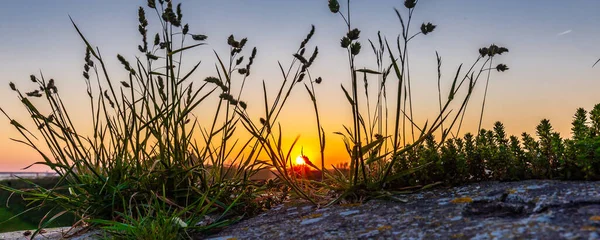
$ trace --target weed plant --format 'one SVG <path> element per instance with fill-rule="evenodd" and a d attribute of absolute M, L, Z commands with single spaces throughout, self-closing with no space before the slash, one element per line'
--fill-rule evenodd
<path fill-rule="evenodd" d="M 132 238 L 186 238 L 188 232 L 196 231 L 205 232 L 231 223 L 245 216 L 250 216 L 281 200 L 282 195 L 273 193 L 248 178 L 266 166 L 266 162 L 258 159 L 266 139 L 274 134 L 270 126 L 277 126 L 277 117 L 296 82 L 301 82 L 317 54 L 316 48 L 309 61 L 302 62 L 302 71 L 290 77 L 293 65 L 285 76 L 284 85 L 292 83 L 288 89 L 281 88 L 259 129 L 249 121 L 246 111 L 247 103 L 240 99 L 257 53 L 256 47 L 247 52 L 247 38 L 237 39 L 232 35 L 226 40 L 230 50 L 225 61 L 215 52 L 217 77 L 209 77 L 202 81 L 193 81 L 192 77 L 201 62 L 195 63 L 189 72 L 181 72 L 183 55 L 205 44 L 207 36 L 194 33 L 190 26 L 184 23 L 181 4 L 166 0 L 148 0 L 146 8 L 140 7 L 138 11 L 141 56 L 129 60 L 122 55 L 116 55 L 126 74 L 122 80 L 112 80 L 99 48 L 94 48 L 75 23 L 72 24 L 85 44 L 86 52 L 82 80 L 86 83 L 93 134 L 87 136 L 73 124 L 70 112 L 61 99 L 58 82 L 40 75 L 31 75 L 30 80 L 35 86 L 35 90 L 23 92 L 12 81 L 9 85 L 30 115 L 37 134 L 2 110 L 23 139 L 17 141 L 27 145 L 39 153 L 44 160 L 35 164 L 46 165 L 60 175 L 59 183 L 50 189 L 37 185 L 32 189 L 22 190 L 3 185 L 1 188 L 23 196 L 32 202 L 34 206 L 21 214 L 48 205 L 63 209 L 60 213 L 41 219 L 40 228 L 46 227 L 59 216 L 67 212 L 75 213 L 83 226 L 101 226 L 118 236 Z M 272 164 L 284 173 L 290 152 L 283 154 L 281 144 L 267 152 L 281 156 L 282 165 Z M 146 10 L 156 17 L 161 28 L 156 34 L 150 34 Z M 240 125 L 254 130 L 248 139 L 236 139 Z M 203 114 L 214 111 L 211 122 L 202 125 L 195 114 Z M 314 32 L 314 27 L 300 48 L 295 61 L 302 58 L 305 46 Z"/>
<path fill-rule="evenodd" d="M 342 6 L 337 0 L 328 0 L 329 10 L 343 20 L 347 34 L 340 39 L 340 46 L 347 51 L 350 75 L 349 87 L 341 86 L 352 111 L 352 126 L 344 126 L 344 132 L 336 132 L 343 137 L 347 152 L 350 157 L 349 175 L 334 167 L 338 176 L 333 178 L 335 183 L 331 185 L 333 190 L 341 193 L 338 199 L 351 199 L 387 196 L 391 190 L 406 186 L 402 183 L 416 175 L 427 178 L 427 182 L 435 182 L 452 176 L 444 174 L 444 169 L 467 165 L 465 161 L 454 158 L 448 159 L 452 154 L 457 155 L 458 151 L 455 141 L 441 149 L 449 155 L 444 157 L 444 162 L 438 153 L 448 137 L 458 133 L 473 91 L 481 78 L 486 74 L 486 92 L 492 70 L 504 71 L 509 68 L 503 64 L 492 66 L 494 59 L 509 50 L 494 44 L 480 49 L 476 59 L 465 72 L 461 64 L 451 79 L 447 97 L 442 96 L 441 56 L 437 55 L 438 88 L 439 114 L 432 120 L 421 124 L 414 121 L 415 106 L 413 105 L 411 83 L 415 79 L 411 78 L 409 46 L 417 37 L 431 35 L 437 26 L 429 22 L 424 22 L 414 31 L 413 15 L 418 4 L 417 0 L 404 0 L 404 11 L 395 9 L 402 31 L 392 42 L 378 33 L 377 45 L 369 39 L 370 45 L 376 57 L 377 70 L 357 67 L 355 59 L 362 53 L 361 31 L 353 27 L 351 1 Z M 377 76 L 381 82 L 377 87 L 377 104 L 372 108 L 369 94 L 369 81 Z M 396 81 L 395 89 L 390 92 L 387 86 L 392 79 Z M 441 143 L 437 143 L 432 135 L 437 132 L 441 133 Z M 390 102 L 387 96 L 391 93 L 396 98 Z M 422 184 L 423 180 L 419 182 L 415 180 L 410 184 Z M 481 112 L 482 119 L 485 105 L 484 101 Z M 415 172 L 425 167 L 428 171 Z M 458 109 L 451 109 L 455 105 L 459 105 Z M 393 112 L 389 113 L 389 107 L 393 108 Z M 360 77 L 364 87 L 361 89 Z"/>
<path fill-rule="evenodd" d="M 435 142 L 434 138 L 429 138 L 426 144 L 418 148 L 414 155 L 405 157 L 411 162 L 434 161 L 422 171 L 413 174 L 402 182 L 398 182 L 399 186 L 412 186 L 416 184 L 432 184 L 437 182 L 451 185 L 490 180 L 501 181 L 513 181 L 531 179 L 588 180 L 600 180 L 600 174 L 598 170 L 600 166 L 600 136 L 595 128 L 599 125 L 600 104 L 596 104 L 589 114 L 582 108 L 577 109 L 572 122 L 572 138 L 563 138 L 553 128 L 548 119 L 542 119 L 536 129 L 536 138 L 527 133 L 522 133 L 520 137 L 516 136 L 507 136 L 503 124 L 499 122 L 495 122 L 493 130 L 482 129 L 475 139 L 472 134 L 468 133 L 462 138 L 453 138 L 441 143 L 439 150 L 434 147 L 440 144 Z"/>

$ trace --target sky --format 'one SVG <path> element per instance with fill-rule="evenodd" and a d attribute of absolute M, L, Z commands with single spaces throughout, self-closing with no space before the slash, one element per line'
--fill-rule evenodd
<path fill-rule="evenodd" d="M 564 138 L 570 136 L 570 123 L 576 108 L 581 107 L 589 110 L 600 101 L 600 68 L 591 66 L 600 56 L 600 14 L 600 1 L 578 0 L 571 1 L 523 0 L 490 1 L 472 0 L 420 0 L 415 12 L 414 23 L 431 22 L 438 26 L 432 34 L 416 37 L 410 46 L 412 85 L 416 112 L 414 120 L 421 124 L 436 115 L 437 106 L 436 51 L 443 57 L 443 87 L 449 88 L 449 82 L 458 65 L 472 63 L 477 57 L 477 50 L 492 43 L 507 47 L 511 51 L 495 60 L 509 65 L 510 70 L 503 73 L 492 73 L 482 127 L 490 129 L 495 121 L 503 122 L 508 134 L 518 135 L 524 131 L 533 133 L 541 118 L 548 118 Z M 264 79 L 273 95 L 276 85 L 281 81 L 277 61 L 289 66 L 293 54 L 310 29 L 312 23 L 317 31 L 310 45 L 319 47 L 319 55 L 310 73 L 325 79 L 316 88 L 324 128 L 327 133 L 327 165 L 348 160 L 341 139 L 331 133 L 343 130 L 342 124 L 351 124 L 351 112 L 339 84 L 349 87 L 350 82 L 347 55 L 338 42 L 345 33 L 345 25 L 340 17 L 329 12 L 326 0 L 183 0 L 183 18 L 190 26 L 190 32 L 209 36 L 206 44 L 187 57 L 193 61 L 203 61 L 197 79 L 215 75 L 213 50 L 226 55 L 228 50 L 225 39 L 231 34 L 249 39 L 248 46 L 257 46 L 258 54 L 244 98 L 249 102 L 249 112 L 260 108 L 260 83 Z M 70 15 L 88 39 L 107 58 L 111 76 L 122 79 L 126 74 L 114 56 L 118 53 L 131 60 L 136 55 L 140 37 L 137 31 L 137 10 L 139 5 L 145 5 L 146 1 L 120 1 L 114 0 L 92 1 L 65 0 L 61 1 L 24 0 L 3 2 L 0 12 L 0 106 L 15 118 L 25 122 L 29 118 L 8 85 L 10 81 L 25 89 L 33 87 L 29 81 L 29 75 L 43 73 L 44 77 L 56 79 L 68 108 L 75 113 L 76 124 L 84 129 L 90 122 L 85 93 L 85 85 L 81 76 L 85 46 L 68 19 Z M 391 41 L 400 33 L 401 27 L 393 9 L 406 13 L 401 0 L 352 0 L 352 25 L 360 30 L 363 49 L 356 62 L 359 67 L 375 68 L 373 55 L 368 47 L 367 39 L 375 40 L 378 30 Z M 299 147 L 313 160 L 318 156 L 317 136 L 311 102 L 303 89 L 297 89 L 282 114 L 281 121 L 287 141 L 300 135 Z M 3 115 L 0 119 L 0 171 L 17 171 L 41 158 L 28 147 L 10 140 L 19 136 Z M 461 132 L 476 131 L 483 91 L 479 85 L 466 115 L 465 126 Z M 43 166 L 37 166 L 28 171 L 47 171 Z M 155 16 L 148 14 L 150 24 L 156 24 Z M 344 0 L 342 11 L 347 7 Z"/>

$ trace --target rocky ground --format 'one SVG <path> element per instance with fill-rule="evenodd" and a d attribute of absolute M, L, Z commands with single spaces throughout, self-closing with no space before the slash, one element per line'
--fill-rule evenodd
<path fill-rule="evenodd" d="M 405 195 L 396 196 L 400 202 L 375 200 L 363 204 L 345 205 L 337 205 L 319 209 L 310 205 L 300 206 L 280 206 L 258 216 L 233 225 L 214 235 L 196 237 L 216 240 L 237 239 L 600 239 L 600 182 L 571 182 L 539 180 L 516 182 L 486 182 L 451 188 L 441 188 Z M 0 239 L 14 239 L 10 236 L 23 237 L 23 232 L 15 232 L 14 235 L 0 234 Z M 88 232 L 82 239 L 94 239 L 98 232 Z M 51 239 L 60 239 L 60 234 L 50 235 L 55 231 L 44 234 Z"/>
<path fill-rule="evenodd" d="M 519 182 L 488 182 L 472 184 L 460 187 L 432 190 L 400 196 L 406 203 L 376 200 L 360 205 L 341 205 L 318 209 L 311 206 L 289 207 L 281 206 L 254 218 L 236 224 L 213 236 L 208 236 L 209 239 L 382 239 L 600 239 L 600 182 L 572 182 L 531 180 Z"/>

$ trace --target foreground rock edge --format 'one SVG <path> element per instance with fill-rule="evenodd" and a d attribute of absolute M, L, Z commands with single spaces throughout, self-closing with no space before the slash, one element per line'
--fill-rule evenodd
<path fill-rule="evenodd" d="M 318 209 L 311 205 L 291 206 L 281 205 L 254 218 L 248 219 L 228 227 L 216 234 L 208 236 L 202 235 L 194 236 L 198 239 L 363 239 L 371 238 L 380 239 L 504 239 L 527 238 L 550 239 L 600 239 L 600 182 L 588 182 L 537 180 L 515 182 L 484 182 L 449 188 L 440 188 L 401 196 L 407 203 L 376 200 L 361 204 L 338 205 Z M 46 229 L 46 233 L 34 239 L 63 239 L 63 233 L 71 228 L 60 228 Z M 101 230 L 91 230 L 68 239 L 99 239 L 104 236 Z M 0 233 L 0 239 L 29 239 L 22 230 L 17 232 Z"/>

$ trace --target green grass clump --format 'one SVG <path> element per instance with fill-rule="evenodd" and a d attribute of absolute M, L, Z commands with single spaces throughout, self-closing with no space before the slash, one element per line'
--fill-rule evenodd
<path fill-rule="evenodd" d="M 289 93 L 283 97 L 281 91 L 277 96 L 278 101 L 263 121 L 263 126 L 247 139 L 237 139 L 237 131 L 257 125 L 248 125 L 247 103 L 241 99 L 245 83 L 257 54 L 257 48 L 247 50 L 248 38 L 237 39 L 232 35 L 226 40 L 230 48 L 228 62 L 215 53 L 217 76 L 194 82 L 193 76 L 200 63 L 192 64 L 190 72 L 182 72 L 183 55 L 205 44 L 207 36 L 195 33 L 188 24 L 184 24 L 181 4 L 176 5 L 171 1 L 149 0 L 146 8 L 140 7 L 138 11 L 140 43 L 138 49 L 142 55 L 131 60 L 118 54 L 116 58 L 123 66 L 125 77 L 119 80 L 111 79 L 105 60 L 99 49 L 92 46 L 81 30 L 72 22 L 85 45 L 82 79 L 87 85 L 92 134 L 87 136 L 73 124 L 71 114 L 62 100 L 58 81 L 31 74 L 30 81 L 35 86 L 33 90 L 24 92 L 11 82 L 10 87 L 28 112 L 34 127 L 29 128 L 0 109 L 23 138 L 17 141 L 27 145 L 40 154 L 43 161 L 36 163 L 48 166 L 61 176 L 55 186 L 43 186 L 34 183 L 31 189 L 19 189 L 3 184 L 0 188 L 24 197 L 32 204 L 20 216 L 45 206 L 64 210 L 40 219 L 39 228 L 49 227 L 61 214 L 72 213 L 80 219 L 79 226 L 105 227 L 116 235 L 138 238 L 137 234 L 165 231 L 185 239 L 186 233 L 211 231 L 247 216 L 251 216 L 282 199 L 285 195 L 275 193 L 249 179 L 255 172 L 269 165 L 257 158 L 264 149 L 261 140 L 273 133 L 266 126 L 277 126 L 277 117 Z M 155 15 L 160 27 L 156 34 L 149 33 L 146 10 Z M 195 224 L 206 218 L 212 219 L 210 224 Z M 173 225 L 171 219 L 176 219 L 187 224 Z M 297 76 L 286 80 L 296 83 L 301 77 Z M 196 116 L 210 116 L 208 123 Z M 302 52 L 310 37 L 302 43 Z M 303 73 L 309 67 L 304 62 Z M 155 235 L 169 238 L 174 235 Z"/>
<path fill-rule="evenodd" d="M 444 156 L 439 155 L 441 144 L 434 141 L 433 133 L 441 133 L 441 143 L 445 143 L 449 137 L 459 132 L 474 89 L 485 76 L 486 85 L 480 118 L 480 126 L 485 108 L 485 100 L 492 71 L 504 72 L 509 68 L 504 64 L 493 65 L 495 60 L 509 49 L 494 44 L 479 49 L 476 59 L 467 70 L 461 64 L 452 76 L 447 95 L 442 97 L 442 85 L 441 58 L 436 52 L 439 113 L 433 119 L 422 124 L 416 122 L 413 117 L 415 109 L 412 96 L 412 82 L 416 80 L 411 77 L 409 46 L 417 37 L 433 34 L 437 26 L 429 22 L 423 22 L 416 30 L 413 26 L 413 12 L 419 5 L 417 0 L 404 0 L 405 11 L 395 9 L 402 31 L 391 41 L 379 34 L 377 41 L 368 41 L 376 59 L 377 70 L 356 66 L 356 59 L 364 53 L 359 29 L 353 27 L 351 5 L 350 0 L 343 6 L 336 0 L 328 0 L 328 6 L 330 11 L 343 19 L 347 33 L 340 39 L 340 46 L 347 51 L 350 74 L 350 87 L 341 86 L 352 112 L 353 120 L 351 126 L 343 126 L 345 131 L 335 132 L 343 138 L 350 161 L 348 170 L 335 169 L 331 176 L 333 183 L 326 185 L 341 195 L 336 200 L 347 198 L 358 199 L 389 195 L 387 191 L 405 186 L 403 182 L 415 175 L 420 176 L 410 184 L 420 184 L 453 177 L 444 170 L 454 168 L 463 172 L 467 164 L 466 159 L 458 157 L 460 151 L 452 144 L 442 149 Z M 375 77 L 379 80 L 375 105 L 369 94 L 369 81 Z M 397 81 L 396 89 L 388 89 L 387 84 L 393 80 Z M 397 98 L 388 101 L 389 94 Z M 319 133 L 322 126 L 318 123 Z M 455 110 L 452 106 L 459 106 Z"/>
<path fill-rule="evenodd" d="M 3 223 L 1 227 L 0 228 L 0 232 L 4 232 L 15 231 L 20 230 L 31 229 L 35 228 L 36 225 L 17 218 L 7 222 Z M 8 219 L 15 215 L 14 213 L 3 207 L 1 208 L 0 209 L 0 219 Z"/>
<path fill-rule="evenodd" d="M 21 215 L 20 214 L 30 208 L 28 199 L 23 199 L 20 195 L 15 195 L 8 191 L 0 190 L 0 213 L 0 220 L 12 219 L 1 224 L 0 225 L 0 232 L 35 229 L 38 225 L 41 218 L 42 219 L 50 212 L 51 215 L 61 212 L 63 209 L 54 209 L 50 206 L 45 206 L 28 212 L 27 214 Z M 47 227 L 56 227 L 69 226 L 76 222 L 75 217 L 71 214 L 65 214 L 58 218 L 51 224 Z M 34 185 L 20 180 L 4 180 L 0 182 L 1 185 L 10 186 L 16 189 L 29 189 L 35 186 Z M 46 188 L 51 188 L 57 183 L 58 179 L 53 177 L 45 178 L 26 180 Z M 12 218 L 12 217 L 18 215 L 18 217 Z"/>

